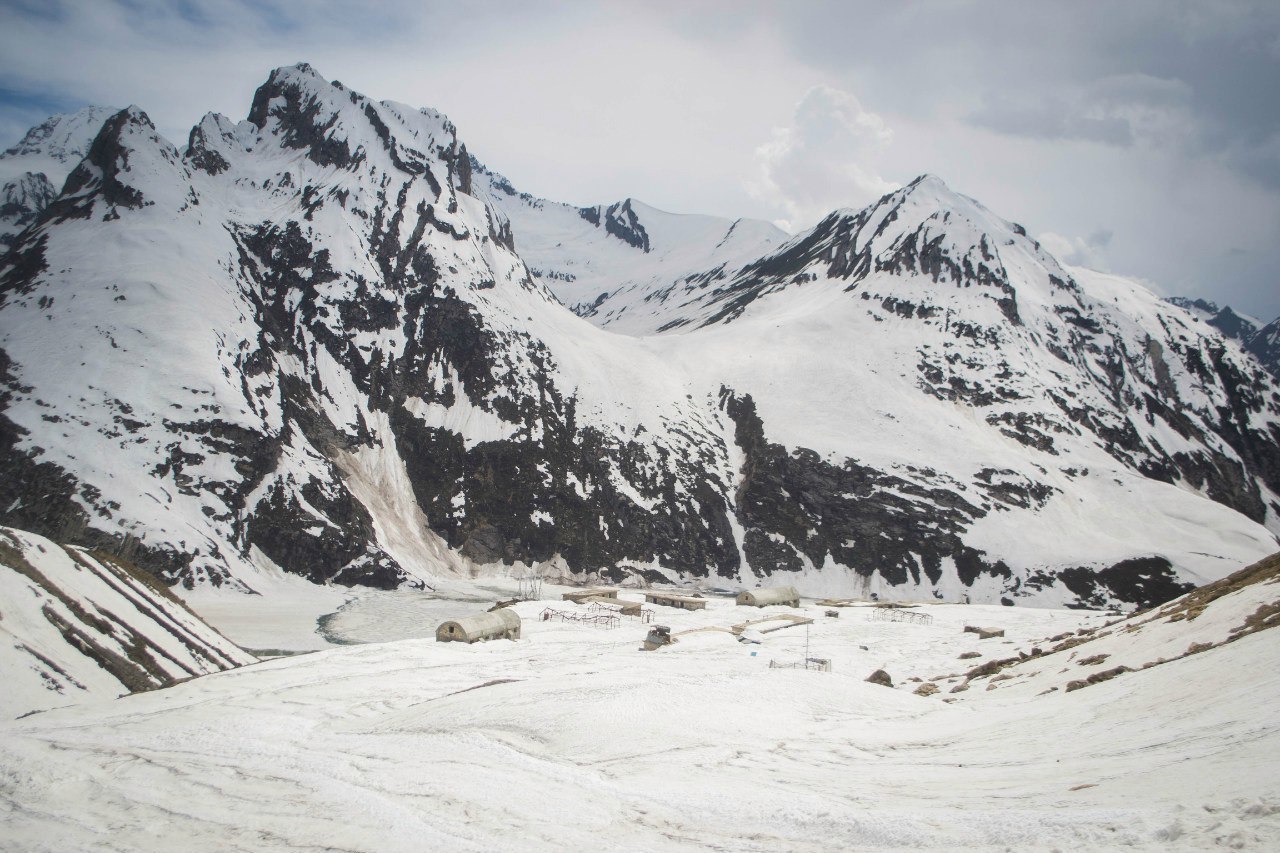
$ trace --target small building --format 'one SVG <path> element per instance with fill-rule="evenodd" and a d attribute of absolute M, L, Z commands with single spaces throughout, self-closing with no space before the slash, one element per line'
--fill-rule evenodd
<path fill-rule="evenodd" d="M 470 643 L 494 639 L 519 639 L 521 635 L 521 621 L 519 615 L 509 607 L 474 615 L 455 620 L 446 621 L 439 626 L 436 633 L 436 639 L 440 642 L 456 641 Z"/>
<path fill-rule="evenodd" d="M 800 603 L 798 593 L 793 586 L 783 586 L 746 590 L 738 594 L 736 601 L 736 605 L 762 607 L 773 605 L 782 605 L 798 607 Z"/>
<path fill-rule="evenodd" d="M 677 593 L 657 592 L 645 592 L 644 597 L 647 602 L 652 604 L 688 610 L 706 609 L 706 599 L 702 598 L 682 595 Z"/>
<path fill-rule="evenodd" d="M 594 598 L 617 598 L 618 592 L 617 588 L 588 588 L 586 589 L 574 590 L 566 592 L 562 594 L 562 600 L 577 603 L 584 603 L 587 599 Z"/>

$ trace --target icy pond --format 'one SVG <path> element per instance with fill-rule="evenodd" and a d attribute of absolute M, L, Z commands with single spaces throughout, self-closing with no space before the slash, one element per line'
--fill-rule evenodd
<path fill-rule="evenodd" d="M 334 612 L 321 615 L 317 620 L 316 631 L 329 643 L 335 645 L 352 645 L 434 637 L 436 628 L 442 622 L 486 610 L 498 599 L 509 594 L 510 590 L 477 586 L 475 593 L 458 592 L 442 594 L 407 590 L 387 591 L 361 590 Z"/>

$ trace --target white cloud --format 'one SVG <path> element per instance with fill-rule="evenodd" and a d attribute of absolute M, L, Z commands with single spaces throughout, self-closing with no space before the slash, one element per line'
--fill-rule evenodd
<path fill-rule="evenodd" d="M 753 196 L 773 206 L 779 212 L 779 224 L 790 229 L 808 226 L 836 207 L 862 207 L 899 187 L 878 174 L 880 156 L 893 140 L 893 132 L 878 114 L 865 110 L 853 94 L 823 85 L 810 89 L 797 106 L 791 125 L 774 129 L 772 139 L 755 150 L 759 175 L 746 186 Z"/>
<path fill-rule="evenodd" d="M 1086 237 L 1068 237 L 1052 232 L 1043 232 L 1038 239 L 1045 249 L 1060 261 L 1073 266 L 1081 266 L 1104 271 L 1109 270 L 1104 251 L 1114 238 L 1112 232 L 1107 230 L 1099 230 Z"/>

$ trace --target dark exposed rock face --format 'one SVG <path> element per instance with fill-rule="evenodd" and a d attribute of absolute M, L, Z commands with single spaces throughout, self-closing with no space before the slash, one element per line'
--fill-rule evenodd
<path fill-rule="evenodd" d="M 579 214 L 583 219 L 598 227 L 603 227 L 607 233 L 627 244 L 648 253 L 650 249 L 649 236 L 633 207 L 631 198 L 608 206 L 600 206 L 579 209 Z"/>
<path fill-rule="evenodd" d="M 195 168 L 215 176 L 229 169 L 229 163 L 210 143 L 207 129 L 203 123 L 193 127 L 189 135 L 187 160 Z"/>
<path fill-rule="evenodd" d="M 78 197 L 82 201 L 90 197 L 97 197 L 108 206 L 132 209 L 142 208 L 145 200 L 140 190 L 122 178 L 122 172 L 128 172 L 130 164 L 130 150 L 121 140 L 127 125 L 138 125 L 153 133 L 154 126 L 146 114 L 131 108 L 119 112 L 107 120 L 92 144 L 85 159 L 68 177 L 61 196 L 69 201 Z M 88 216 L 86 208 L 81 204 L 57 210 L 57 215 L 70 216 Z M 60 208 L 61 202 L 50 209 Z"/>
<path fill-rule="evenodd" d="M 1194 584 L 1177 581 L 1169 561 L 1162 557 L 1154 557 L 1125 560 L 1098 571 L 1082 568 L 1065 569 L 1059 573 L 1060 582 L 1078 596 L 1079 606 L 1090 607 L 1103 607 L 1110 599 L 1145 608 L 1166 602 L 1193 589 Z"/>
<path fill-rule="evenodd" d="M 1207 324 L 1217 329 L 1227 338 L 1245 343 L 1258 330 L 1256 324 L 1238 314 L 1229 306 L 1220 307 L 1214 302 L 1208 300 L 1174 296 L 1167 298 L 1167 302 L 1186 309 L 1203 318 Z"/>
<path fill-rule="evenodd" d="M 1280 379 L 1280 317 L 1257 331 L 1246 343 L 1245 349 L 1251 354 L 1274 376 Z"/>
<path fill-rule="evenodd" d="M 1009 568 L 964 543 L 960 535 L 988 509 L 970 503 L 954 491 L 923 485 L 907 476 L 932 474 L 915 469 L 904 476 L 887 474 L 846 459 L 839 467 L 825 462 L 815 452 L 801 448 L 791 451 L 768 441 L 750 396 L 739 399 L 726 389 L 721 397 L 726 412 L 736 425 L 736 440 L 746 457 L 736 501 L 740 521 L 745 529 L 744 553 L 748 566 L 757 577 L 802 570 L 805 557 L 811 566 L 822 566 L 828 561 L 851 567 L 866 578 L 878 574 L 891 585 L 938 583 L 944 558 L 953 560 L 962 582 L 970 586 L 980 573 L 1009 578 Z M 995 486 L 990 492 L 994 498 L 1004 490 Z"/>

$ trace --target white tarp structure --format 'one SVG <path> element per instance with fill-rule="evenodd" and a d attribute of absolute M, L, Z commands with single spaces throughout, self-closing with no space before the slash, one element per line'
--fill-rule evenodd
<path fill-rule="evenodd" d="M 799 594 L 793 586 L 782 586 L 742 591 L 736 598 L 736 603 L 740 605 L 762 607 L 770 605 L 787 605 L 795 607 L 799 607 Z"/>
<path fill-rule="evenodd" d="M 521 634 L 521 621 L 519 615 L 509 608 L 503 608 L 495 611 L 477 614 L 456 620 L 446 621 L 439 626 L 436 633 L 436 639 L 441 642 L 458 641 L 469 643 L 493 639 L 519 639 Z"/>

